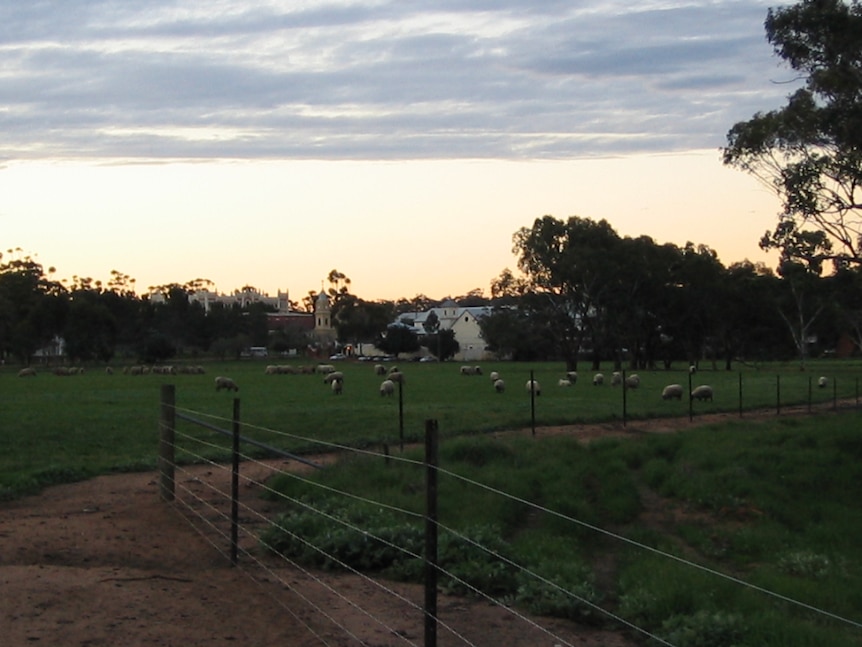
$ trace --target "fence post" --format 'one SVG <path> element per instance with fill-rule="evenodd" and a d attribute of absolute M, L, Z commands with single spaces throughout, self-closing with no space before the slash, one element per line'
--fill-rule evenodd
<path fill-rule="evenodd" d="M 399 428 L 400 450 L 402 454 L 404 451 L 404 426 L 403 403 L 403 395 L 402 391 L 403 387 L 403 378 L 398 381 L 398 392 L 399 414 Z"/>
<path fill-rule="evenodd" d="M 622 390 L 622 419 L 623 425 L 625 428 L 627 421 L 627 390 L 626 375 L 626 371 L 623 369 L 621 372 L 621 376 L 622 380 L 621 384 Z"/>
<path fill-rule="evenodd" d="M 690 369 L 688 372 L 688 382 L 689 404 L 689 417 L 690 423 L 693 419 L 693 399 L 691 395 L 692 389 L 692 374 Z"/>
<path fill-rule="evenodd" d="M 239 454 L 240 434 L 240 402 L 239 398 L 234 398 L 233 403 L 232 430 L 232 462 L 231 485 L 231 546 L 230 557 L 232 566 L 236 566 L 238 559 L 238 540 L 239 518 L 238 510 L 239 506 Z"/>
<path fill-rule="evenodd" d="M 438 424 L 436 419 L 427 419 L 425 425 L 426 500 L 425 549 L 425 560 L 424 647 L 437 647 L 437 591 L 438 569 L 438 505 L 438 489 L 437 485 L 438 471 Z"/>
<path fill-rule="evenodd" d="M 535 401 L 535 389 L 534 372 L 531 368 L 530 375 L 530 386 L 531 410 L 531 423 L 532 437 L 536 435 Z"/>
<path fill-rule="evenodd" d="M 169 502 L 175 499 L 175 449 L 174 445 L 175 437 L 175 386 L 171 384 L 162 384 L 160 391 L 159 447 L 158 458 L 160 493 L 162 501 Z"/>

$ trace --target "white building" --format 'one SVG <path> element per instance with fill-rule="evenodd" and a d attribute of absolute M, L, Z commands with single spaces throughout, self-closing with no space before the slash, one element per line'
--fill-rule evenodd
<path fill-rule="evenodd" d="M 493 358 L 493 354 L 487 351 L 485 341 L 482 337 L 479 320 L 492 312 L 491 306 L 460 307 L 452 300 L 446 300 L 441 305 L 422 312 L 402 313 L 394 322 L 410 327 L 419 337 L 429 333 L 425 326 L 432 312 L 436 315 L 440 330 L 453 330 L 455 339 L 461 347 L 454 357 L 455 361 L 475 361 Z"/>

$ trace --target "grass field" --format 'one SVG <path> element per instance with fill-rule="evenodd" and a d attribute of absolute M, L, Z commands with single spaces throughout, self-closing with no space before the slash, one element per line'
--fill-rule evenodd
<path fill-rule="evenodd" d="M 205 363 L 205 375 L 124 375 L 118 370 L 111 376 L 95 366 L 79 376 L 57 377 L 45 371 L 33 378 L 17 378 L 17 367 L 0 368 L 0 485 L 8 496 L 32 491 L 47 483 L 62 482 L 109 471 L 151 469 L 156 463 L 160 384 L 176 385 L 176 406 L 182 411 L 192 411 L 210 423 L 229 428 L 234 396 L 240 398 L 244 434 L 294 452 L 321 451 L 319 442 L 365 446 L 421 439 L 426 419 L 437 419 L 442 437 L 526 427 L 537 425 L 573 424 L 600 421 L 690 415 L 688 401 L 663 401 L 659 396 L 664 385 L 677 381 L 687 388 L 689 376 L 685 371 L 641 371 L 641 388 L 625 392 L 625 411 L 622 388 L 591 386 L 592 372 L 581 370 L 577 385 L 568 389 L 556 385 L 565 372 L 563 364 L 483 363 L 483 376 L 460 376 L 457 363 L 400 363 L 407 380 L 400 397 L 382 398 L 377 391 L 381 380 L 369 362 L 340 362 L 338 368 L 345 373 L 344 395 L 335 397 L 318 375 L 264 375 L 265 361 Z M 694 402 L 692 414 L 740 410 L 740 390 L 742 409 L 775 408 L 809 402 L 828 403 L 835 397 L 857 399 L 862 363 L 829 361 L 800 372 L 795 364 L 766 366 L 734 372 L 703 370 L 694 376 L 693 385 L 708 383 L 715 388 L 715 402 Z M 214 391 L 214 376 L 229 375 L 241 386 L 238 394 Z M 223 444 L 218 434 L 181 422 L 182 432 Z M 533 404 L 523 386 L 532 373 L 544 388 Z M 493 371 L 498 371 L 509 385 L 503 394 L 494 393 L 488 375 Z M 826 390 L 811 385 L 822 374 L 832 381 Z"/>
<path fill-rule="evenodd" d="M 823 360 L 802 373 L 795 364 L 747 367 L 738 372 L 700 370 L 692 382 L 714 386 L 715 402 L 662 401 L 661 388 L 674 381 L 689 387 L 686 371 L 640 371 L 641 387 L 625 393 L 619 388 L 591 386 L 592 372 L 582 370 L 575 387 L 556 386 L 565 371 L 562 364 L 485 363 L 482 376 L 460 376 L 457 363 L 399 364 L 407 377 L 402 396 L 404 441 L 421 440 L 426 419 L 437 419 L 442 438 L 440 463 L 454 475 L 461 475 L 518 498 L 500 497 L 450 477 L 441 482 L 441 521 L 586 598 L 615 610 L 620 616 L 667 638 L 677 647 L 861 645 L 860 629 L 813 614 L 651 552 L 652 548 L 701 564 L 845 618 L 862 622 L 862 485 L 862 455 L 857 402 L 862 363 Z M 0 368 L 0 498 L 14 498 L 49 485 L 112 472 L 156 468 L 160 385 L 175 384 L 177 409 L 227 430 L 235 397 L 240 399 L 243 434 L 294 452 L 322 451 L 327 443 L 363 447 L 400 442 L 399 397 L 381 398 L 372 363 L 344 362 L 345 394 L 335 397 L 320 375 L 264 375 L 265 362 L 204 363 L 205 375 L 110 375 L 93 367 L 80 376 L 19 378 L 15 367 Z M 531 427 L 534 404 L 536 426 L 743 411 L 722 425 L 693 428 L 688 432 L 598 441 L 585 447 L 568 438 L 490 440 L 483 431 Z M 451 544 L 459 554 L 451 567 L 460 575 L 537 613 L 600 621 L 589 608 Z M 315 474 L 331 488 L 342 489 L 407 510 L 422 510 L 421 479 L 409 464 L 382 467 L 357 458 Z M 314 485 L 279 484 L 290 497 L 318 497 L 317 505 L 388 535 L 404 546 L 416 538 L 417 530 L 359 506 L 317 496 Z M 212 430 L 179 421 L 179 441 L 212 458 L 227 459 L 227 439 Z M 378 556 L 367 547 L 355 552 L 350 533 L 334 533 L 311 518 L 296 519 L 304 534 L 321 530 L 327 538 L 379 570 Z M 817 417 L 780 416 L 782 407 L 829 404 L 844 400 L 846 413 Z M 687 511 L 673 526 L 646 523 L 650 505 Z M 229 375 L 240 385 L 239 393 L 215 392 L 214 376 Z M 570 519 L 601 528 L 611 527 L 635 543 L 623 544 Z M 523 386 L 532 373 L 544 387 L 533 403 Z M 494 393 L 488 374 L 496 369 L 509 384 L 505 393 Z M 386 565 L 389 576 L 410 578 L 416 565 Z M 744 415 L 753 408 L 773 410 L 776 417 L 756 422 Z M 831 378 L 827 389 L 815 387 L 819 375 Z M 525 500 L 557 513 L 535 512 Z"/>

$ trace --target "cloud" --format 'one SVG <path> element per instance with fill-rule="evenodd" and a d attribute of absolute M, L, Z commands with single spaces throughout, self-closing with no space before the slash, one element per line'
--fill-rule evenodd
<path fill-rule="evenodd" d="M 781 104 L 789 88 L 772 84 L 778 66 L 761 30 L 768 3 L 740 1 L 628 2 L 443 1 L 427 7 L 405 2 L 189 2 L 182 0 L 4 3 L 0 11 L 0 44 L 5 65 L 0 77 L 0 159 L 76 158 L 155 159 L 251 158 L 292 159 L 572 158 L 651 151 L 674 151 L 720 146 L 732 123 Z"/>

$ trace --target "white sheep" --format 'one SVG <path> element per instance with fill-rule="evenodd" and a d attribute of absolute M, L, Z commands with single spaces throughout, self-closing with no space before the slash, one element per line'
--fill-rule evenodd
<path fill-rule="evenodd" d="M 114 370 L 111 366 L 107 366 L 106 365 L 105 370 L 106 375 L 112 375 L 114 374 Z"/>
<path fill-rule="evenodd" d="M 35 377 L 37 374 L 35 369 L 31 367 L 27 367 L 22 369 L 17 373 L 18 377 Z"/>
<path fill-rule="evenodd" d="M 828 378 L 824 376 L 820 376 L 817 383 L 818 388 L 825 388 L 828 384 Z"/>
<path fill-rule="evenodd" d="M 215 379 L 215 386 L 217 391 L 220 391 L 222 389 L 226 389 L 230 391 L 238 391 L 239 389 L 238 385 L 231 378 L 222 376 L 217 376 Z"/>
<path fill-rule="evenodd" d="M 577 383 L 578 375 L 576 371 L 568 371 L 566 374 L 566 378 L 570 383 L 571 386 L 573 386 Z"/>
<path fill-rule="evenodd" d="M 701 385 L 693 389 L 691 393 L 691 399 L 696 400 L 703 401 L 707 400 L 709 401 L 713 401 L 713 390 L 711 386 L 707 385 Z"/>
<path fill-rule="evenodd" d="M 558 380 L 558 386 L 563 387 L 568 387 L 572 386 L 572 382 L 570 380 L 563 378 L 562 378 Z"/>
<path fill-rule="evenodd" d="M 460 375 L 466 375 L 470 376 L 475 375 L 481 375 L 482 371 L 480 366 L 460 366 Z"/>
<path fill-rule="evenodd" d="M 392 380 L 388 379 L 382 382 L 379 389 L 381 396 L 390 396 L 394 394 L 395 388 L 395 384 Z"/>
<path fill-rule="evenodd" d="M 323 382 L 327 384 L 332 383 L 336 381 L 343 381 L 344 376 L 343 372 L 339 371 L 334 371 L 329 373 L 323 378 Z"/>
<path fill-rule="evenodd" d="M 527 392 L 529 393 L 531 392 L 538 396 L 541 394 L 541 388 L 539 382 L 536 380 L 527 380 L 525 387 Z"/>
<path fill-rule="evenodd" d="M 622 381 L 622 376 L 621 372 L 616 371 L 612 373 L 611 380 L 611 386 L 617 386 L 621 385 Z"/>
<path fill-rule="evenodd" d="M 592 383 L 595 386 L 603 385 L 604 383 L 604 375 L 601 373 L 597 373 L 593 376 Z"/>
<path fill-rule="evenodd" d="M 341 395 L 343 392 L 343 379 L 333 379 L 331 382 L 331 388 L 334 395 Z"/>
<path fill-rule="evenodd" d="M 500 379 L 500 374 L 496 371 L 492 371 L 489 376 L 492 383 L 493 383 Z"/>
<path fill-rule="evenodd" d="M 334 372 L 336 370 L 334 366 L 330 364 L 318 364 L 315 369 L 315 372 L 323 374 Z"/>
<path fill-rule="evenodd" d="M 375 375 L 382 376 L 386 374 L 386 369 L 385 365 L 381 364 L 375 364 L 374 369 Z"/>
<path fill-rule="evenodd" d="M 638 374 L 633 374 L 626 377 L 625 382 L 626 387 L 630 389 L 637 389 L 640 384 L 640 379 Z"/>
<path fill-rule="evenodd" d="M 499 393 L 503 393 L 505 390 L 505 384 L 504 380 L 498 378 L 498 379 L 494 381 L 493 385 L 495 392 Z"/>
<path fill-rule="evenodd" d="M 682 386 L 679 384 L 671 384 L 664 387 L 661 396 L 663 400 L 676 399 L 681 400 L 684 391 Z"/>
<path fill-rule="evenodd" d="M 393 382 L 402 384 L 402 385 L 406 383 L 404 374 L 402 372 L 396 370 L 396 371 L 392 372 L 388 375 L 388 379 Z"/>

